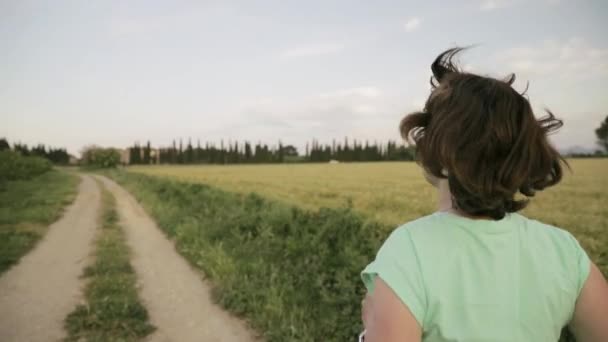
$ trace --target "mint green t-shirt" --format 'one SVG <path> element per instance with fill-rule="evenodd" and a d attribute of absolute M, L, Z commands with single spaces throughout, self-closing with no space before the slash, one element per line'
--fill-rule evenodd
<path fill-rule="evenodd" d="M 362 271 L 362 279 L 368 290 L 373 291 L 374 278 L 378 276 L 391 288 L 409 309 L 423 329 L 423 342 L 460 341 L 558 341 L 561 329 L 571 320 L 576 300 L 589 273 L 590 263 L 587 255 L 570 233 L 517 214 L 510 214 L 500 221 L 475 220 L 443 212 L 438 212 L 403 225 L 395 230 L 385 242 L 374 260 Z"/>

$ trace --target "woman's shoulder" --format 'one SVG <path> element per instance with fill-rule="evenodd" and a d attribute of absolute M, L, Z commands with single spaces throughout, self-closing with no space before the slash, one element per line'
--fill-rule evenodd
<path fill-rule="evenodd" d="M 402 224 L 395 229 L 392 233 L 407 234 L 414 232 L 423 231 L 434 228 L 440 227 L 443 225 L 441 221 L 439 215 L 439 211 L 434 213 L 430 214 Z"/>
<path fill-rule="evenodd" d="M 390 234 L 387 240 L 400 240 L 404 239 L 411 240 L 413 236 L 417 236 L 422 233 L 423 234 L 428 234 L 432 230 L 436 229 L 440 224 L 434 212 L 434 214 L 424 216 L 411 221 L 406 222 L 396 227 Z"/>
<path fill-rule="evenodd" d="M 503 234 L 507 238 L 514 233 L 529 244 L 536 246 L 540 249 L 547 248 L 566 255 L 580 252 L 581 248 L 576 238 L 568 231 L 560 227 L 529 218 L 517 213 L 508 214 L 503 220 L 496 221 L 471 219 L 444 212 L 436 212 L 398 226 L 391 234 L 391 240 L 409 240 L 415 245 L 429 243 L 435 248 L 443 243 L 450 245 L 459 240 L 468 238 L 474 235 L 483 240 L 487 237 L 494 240 L 498 234 Z"/>
<path fill-rule="evenodd" d="M 547 223 L 518 214 L 516 214 L 521 222 L 520 227 L 524 234 L 535 237 L 535 239 L 546 240 L 552 244 L 563 245 L 567 247 L 578 247 L 578 243 L 574 235 L 567 230 L 563 228 Z"/>

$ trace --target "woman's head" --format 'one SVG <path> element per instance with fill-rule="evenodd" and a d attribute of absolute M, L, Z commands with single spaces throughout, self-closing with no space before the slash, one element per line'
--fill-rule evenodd
<path fill-rule="evenodd" d="M 511 87 L 516 76 L 501 80 L 460 71 L 453 61 L 454 56 L 463 49 L 455 48 L 443 52 L 432 64 L 432 91 L 422 111 L 409 114 L 401 121 L 400 128 L 403 137 L 416 144 L 418 161 L 431 177 L 447 178 L 454 208 L 472 216 L 485 216 L 500 220 L 506 213 L 518 211 L 526 206 L 527 199 L 515 200 L 517 192 L 530 197 L 537 191 L 558 183 L 562 178 L 561 157 L 548 141 L 547 135 L 561 127 L 562 123 L 549 110 L 544 118 L 536 119 L 528 100 Z"/>

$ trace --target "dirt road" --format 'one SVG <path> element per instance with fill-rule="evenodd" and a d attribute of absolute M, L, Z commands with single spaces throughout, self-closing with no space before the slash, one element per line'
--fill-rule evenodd
<path fill-rule="evenodd" d="M 66 336 L 63 327 L 64 319 L 80 301 L 83 284 L 80 277 L 92 251 L 100 207 L 100 190 L 92 176 L 82 176 L 78 196 L 60 220 L 50 226 L 47 234 L 30 253 L 23 257 L 19 263 L 0 277 L 0 342 L 17 342 L 58 341 Z M 112 181 L 104 177 L 98 177 L 117 199 L 117 206 L 127 238 L 127 243 L 132 250 L 132 262 L 139 280 L 140 295 L 150 314 L 151 321 L 158 329 L 147 341 L 187 342 L 192 341 L 221 342 L 242 342 L 259 341 L 242 320 L 233 317 L 212 302 L 210 296 L 210 288 L 202 279 L 200 273 L 192 268 L 175 250 L 173 245 L 162 233 L 153 221 L 130 194 Z"/>
<path fill-rule="evenodd" d="M 32 251 L 23 257 L 20 262 L 0 277 L 0 341 L 26 341 L 30 342 L 43 341 L 56 341 L 64 337 L 63 322 L 66 315 L 72 311 L 77 304 L 81 295 L 81 275 L 91 248 L 97 224 L 97 215 L 100 204 L 100 191 L 94 180 L 89 176 L 82 176 L 82 180 L 77 198 L 61 219 L 50 226 L 48 232 Z"/>
<path fill-rule="evenodd" d="M 200 274 L 189 265 L 175 250 L 173 245 L 165 236 L 137 202 L 129 193 L 112 181 L 104 177 L 99 177 L 116 198 L 117 206 L 121 219 L 121 223 L 126 230 L 127 242 L 133 252 L 132 263 L 141 284 L 141 297 L 150 314 L 151 321 L 158 329 L 156 333 L 150 337 L 149 341 L 169 341 L 184 342 L 195 341 L 218 342 L 244 342 L 255 341 L 254 335 L 241 320 L 234 318 L 213 303 L 210 297 L 210 288 L 202 279 Z"/>

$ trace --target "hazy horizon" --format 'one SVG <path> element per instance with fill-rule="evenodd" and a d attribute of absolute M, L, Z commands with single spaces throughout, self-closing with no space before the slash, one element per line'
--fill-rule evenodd
<path fill-rule="evenodd" d="M 64 147 L 74 155 L 86 144 L 123 148 L 150 140 L 155 147 L 170 145 L 175 138 L 203 142 L 240 141 L 293 144 L 302 152 L 305 143 L 315 138 L 324 144 L 345 138 L 374 141 L 399 140 L 398 123 L 407 112 L 421 109 L 429 90 L 430 63 L 439 52 L 453 46 L 477 45 L 460 57 L 465 70 L 502 77 L 514 72 L 518 77 L 515 88 L 523 90 L 529 80 L 529 97 L 539 117 L 546 106 L 566 123 L 552 139 L 560 150 L 577 146 L 596 149 L 594 130 L 608 113 L 608 2 L 598 0 L 573 2 L 562 0 L 465 0 L 458 4 L 430 1 L 420 4 L 408 1 L 238 1 L 172 2 L 150 1 L 121 2 L 25 1 L 0 1 L 0 135 L 10 141 Z"/>

